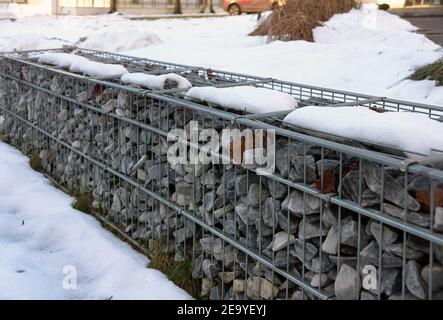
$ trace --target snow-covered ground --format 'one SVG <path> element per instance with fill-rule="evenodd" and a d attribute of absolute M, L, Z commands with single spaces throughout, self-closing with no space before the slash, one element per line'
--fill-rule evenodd
<path fill-rule="evenodd" d="M 189 295 L 171 282 L 159 271 L 147 268 L 147 258 L 133 250 L 130 246 L 107 231 L 92 217 L 71 208 L 72 198 L 50 185 L 49 181 L 29 167 L 29 159 L 13 148 L 0 142 L 0 299 L 190 299 Z"/>
<path fill-rule="evenodd" d="M 257 24 L 256 15 L 244 15 L 237 17 L 226 17 L 191 19 L 168 19 L 149 21 L 134 21 L 117 14 L 91 17 L 56 17 L 40 16 L 19 18 L 15 21 L 0 20 L 0 50 L 58 47 L 64 44 L 71 44 L 103 50 L 116 50 L 136 56 L 270 77 L 296 82 L 376 95 L 407 99 L 443 106 L 443 87 L 436 87 L 433 81 L 412 81 L 407 79 L 415 68 L 430 63 L 443 56 L 443 49 L 415 31 L 415 27 L 397 16 L 367 7 L 363 10 L 355 10 L 349 13 L 335 16 L 323 26 L 315 30 L 315 43 L 300 41 L 267 43 L 265 38 L 247 36 Z"/>

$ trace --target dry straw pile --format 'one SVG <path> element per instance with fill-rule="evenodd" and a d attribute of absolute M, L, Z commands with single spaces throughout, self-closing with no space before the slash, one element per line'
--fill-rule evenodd
<path fill-rule="evenodd" d="M 293 40 L 300 40 L 313 41 L 313 34 L 312 30 L 323 22 L 329 20 L 334 14 L 347 12 L 357 5 L 357 0 L 287 0 L 286 4 L 278 9 L 274 10 L 268 17 L 264 19 L 254 31 L 249 35 L 256 36 L 267 36 L 269 42 L 276 40 L 288 41 Z"/>

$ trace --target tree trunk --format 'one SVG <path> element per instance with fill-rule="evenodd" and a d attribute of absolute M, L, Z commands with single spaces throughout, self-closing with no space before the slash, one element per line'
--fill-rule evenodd
<path fill-rule="evenodd" d="M 110 8 L 109 12 L 110 14 L 116 12 L 117 10 L 117 0 L 110 0 Z"/>
<path fill-rule="evenodd" d="M 182 14 L 181 4 L 181 0 L 175 0 L 174 13 L 175 14 Z"/>

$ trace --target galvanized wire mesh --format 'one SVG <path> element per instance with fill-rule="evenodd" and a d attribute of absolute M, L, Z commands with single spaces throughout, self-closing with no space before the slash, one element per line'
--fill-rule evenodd
<path fill-rule="evenodd" d="M 180 261 L 192 262 L 192 275 L 199 283 L 202 296 L 214 299 L 352 299 L 443 299 L 443 236 L 442 232 L 443 182 L 442 159 L 439 155 L 414 161 L 405 158 L 403 151 L 316 132 L 307 132 L 282 122 L 283 115 L 251 115 L 225 110 L 215 105 L 207 105 L 184 99 L 184 90 L 149 90 L 123 84 L 117 79 L 105 81 L 90 78 L 36 63 L 35 57 L 43 51 L 5 53 L 0 59 L 0 112 L 5 118 L 1 130 L 9 142 L 28 154 L 37 154 L 45 171 L 62 186 L 73 193 L 90 194 L 95 213 L 151 255 L 162 251 Z M 123 64 L 132 72 L 159 74 L 173 72 L 184 76 L 195 86 L 224 86 L 247 85 L 283 91 L 293 95 L 303 105 L 334 105 L 353 104 L 389 111 L 414 111 L 439 120 L 443 108 L 284 82 L 276 80 L 76 48 L 49 50 L 73 52 L 93 60 Z M 233 164 L 172 165 L 167 161 L 168 131 L 185 127 L 193 120 L 202 128 L 274 129 L 276 133 L 276 171 L 268 176 L 257 175 L 257 168 Z M 124 112 L 118 115 L 102 108 L 110 103 Z"/>

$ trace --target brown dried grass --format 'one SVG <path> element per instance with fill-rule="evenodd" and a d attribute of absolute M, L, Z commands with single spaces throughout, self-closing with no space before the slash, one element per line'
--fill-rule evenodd
<path fill-rule="evenodd" d="M 268 36 L 268 42 L 279 40 L 284 41 L 299 40 L 304 40 L 313 42 L 313 34 L 312 30 L 323 22 L 329 20 L 334 14 L 348 12 L 357 5 L 357 0 L 287 0 L 286 5 L 274 10 L 268 17 L 264 19 L 254 31 L 249 35 L 254 36 Z"/>

